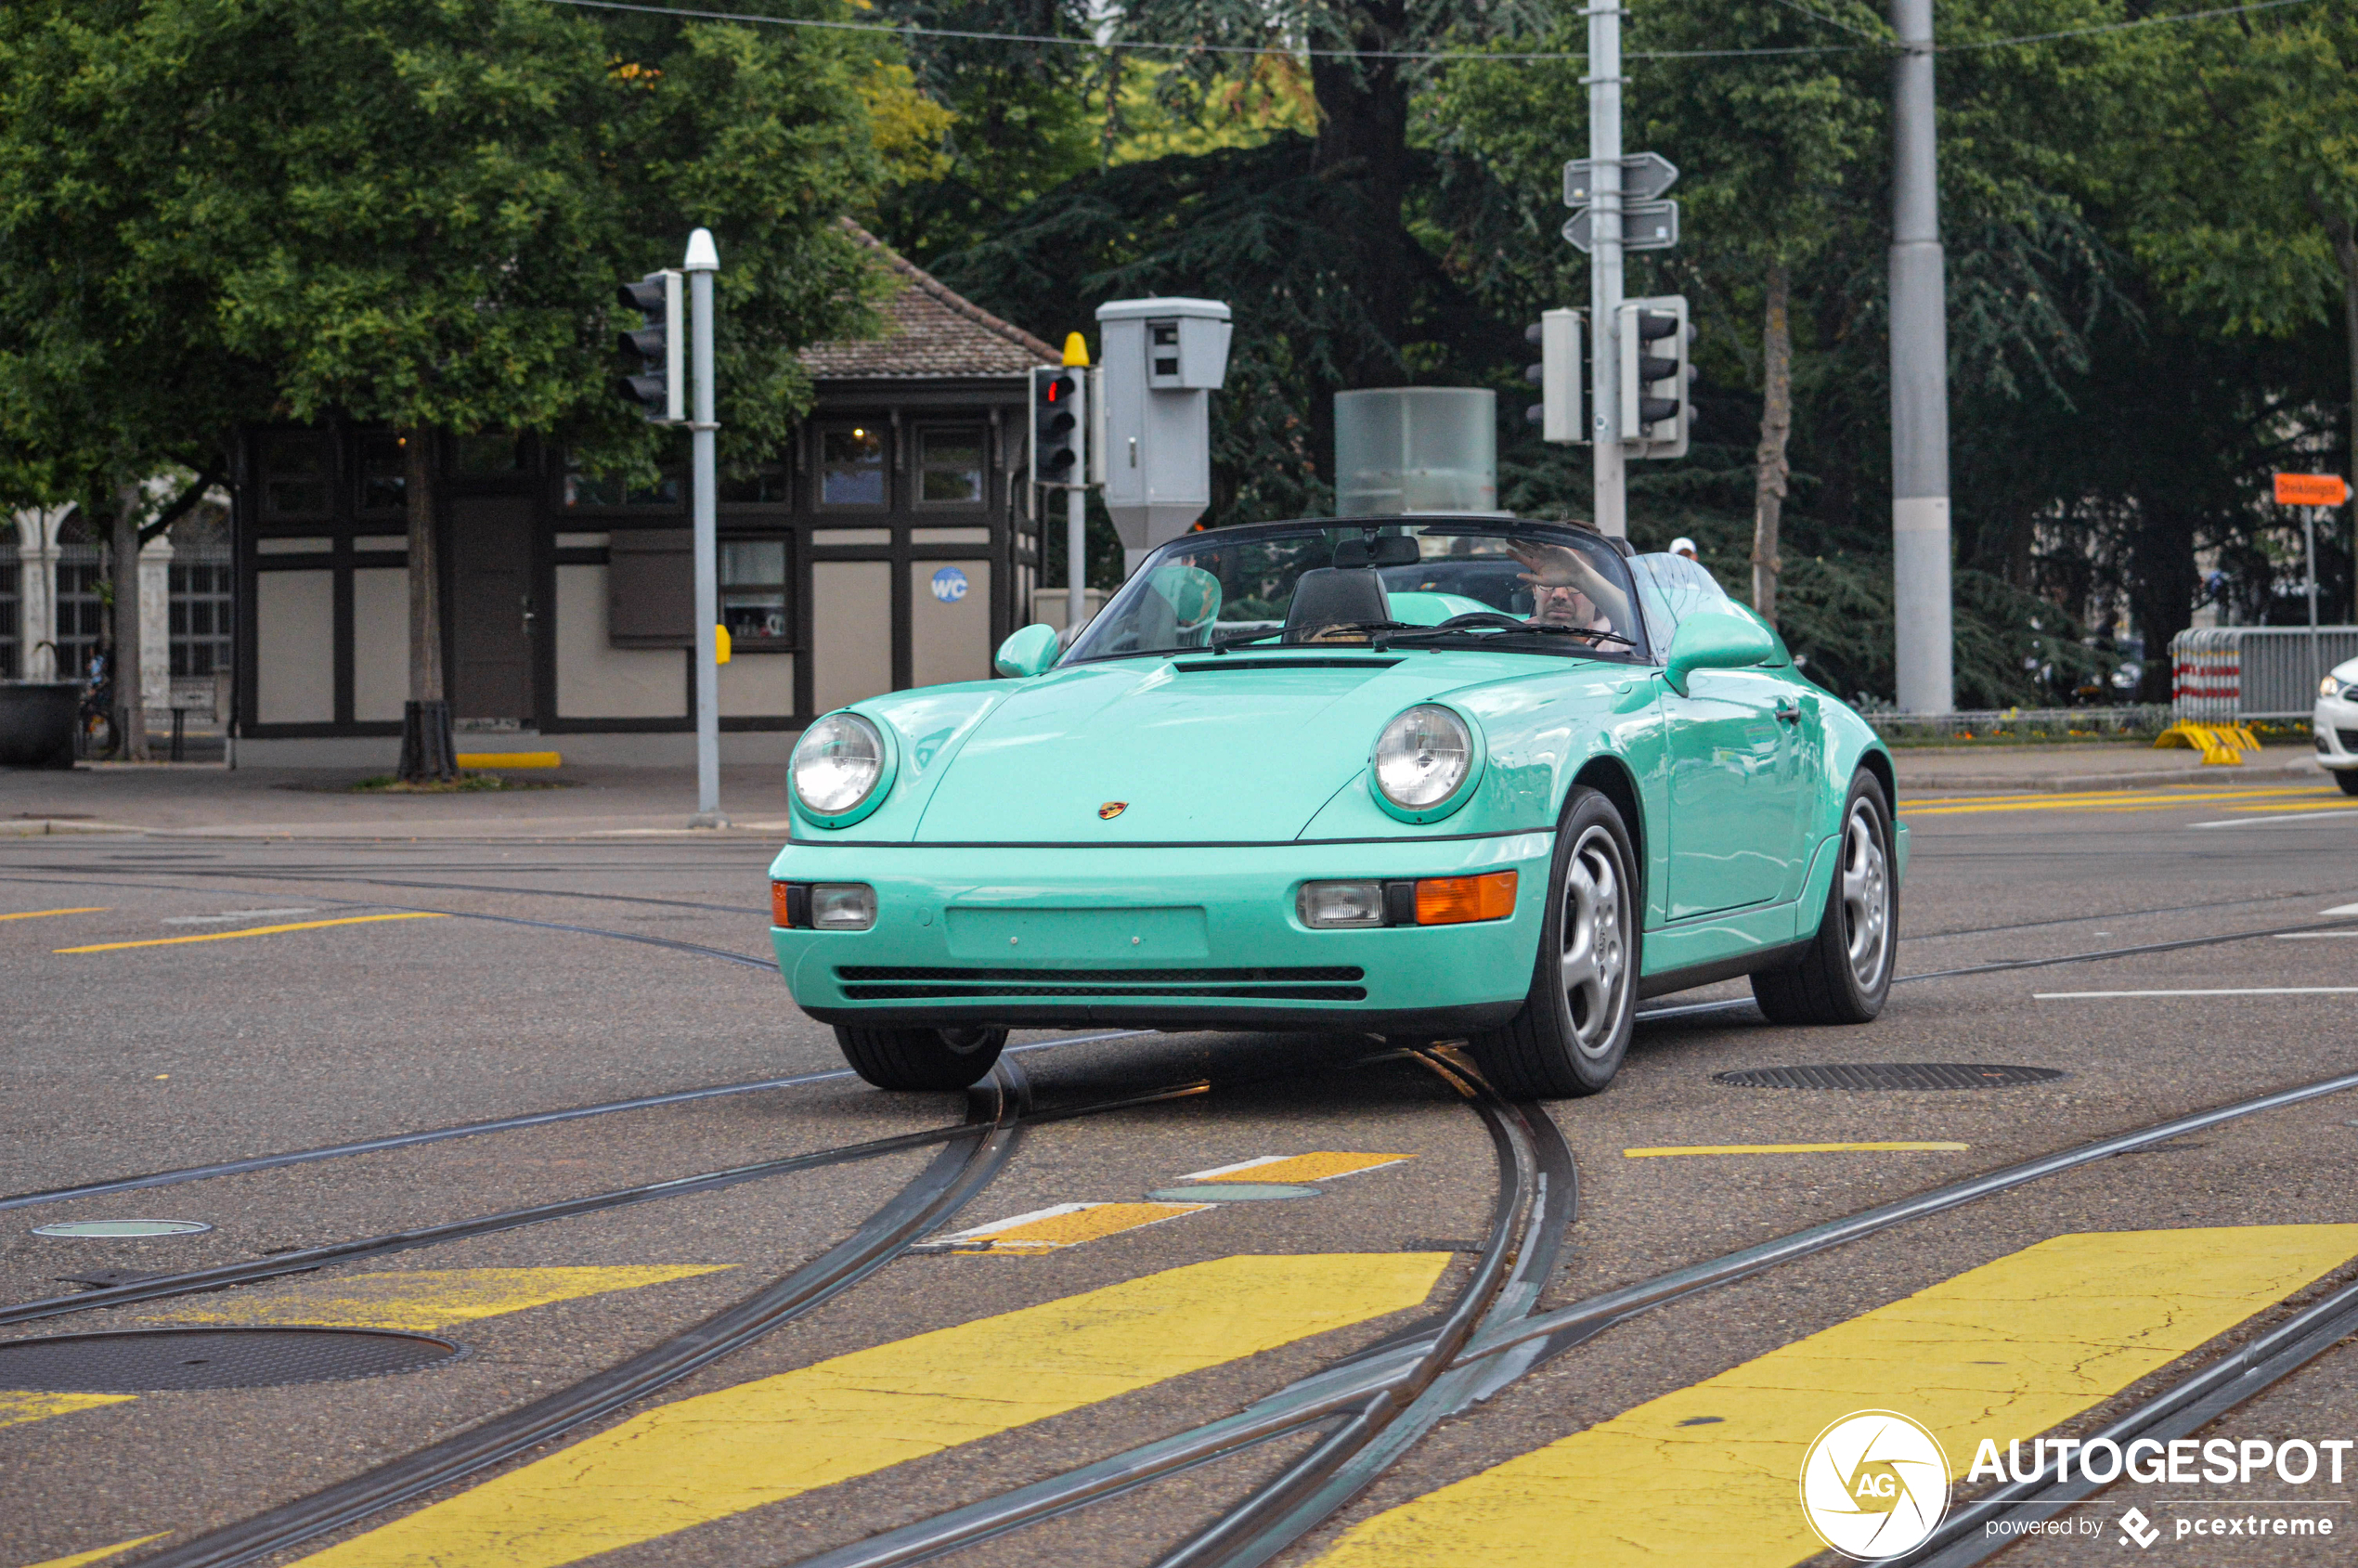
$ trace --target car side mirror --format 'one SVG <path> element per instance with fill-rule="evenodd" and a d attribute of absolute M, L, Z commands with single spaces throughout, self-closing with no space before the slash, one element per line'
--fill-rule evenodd
<path fill-rule="evenodd" d="M 1687 616 L 1677 628 L 1668 653 L 1665 680 L 1679 696 L 1688 695 L 1691 674 L 1697 669 L 1741 668 L 1763 664 L 1775 657 L 1775 639 L 1763 626 L 1740 616 L 1708 611 Z"/>
<path fill-rule="evenodd" d="M 1059 653 L 1056 628 L 1043 623 L 1033 623 L 1013 633 L 999 646 L 994 660 L 994 667 L 1002 677 L 1025 678 L 1041 674 L 1053 666 Z"/>

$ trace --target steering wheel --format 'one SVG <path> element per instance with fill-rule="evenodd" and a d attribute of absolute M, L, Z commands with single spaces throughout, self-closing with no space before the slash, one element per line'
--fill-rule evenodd
<path fill-rule="evenodd" d="M 1486 610 L 1458 615 L 1436 624 L 1432 629 L 1438 630 L 1486 626 L 1507 627 L 1519 628 L 1525 628 L 1529 623 L 1522 618 L 1507 613 L 1492 610 Z"/>

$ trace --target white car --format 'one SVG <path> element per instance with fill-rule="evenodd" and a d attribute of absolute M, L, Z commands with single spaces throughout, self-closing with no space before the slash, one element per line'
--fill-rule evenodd
<path fill-rule="evenodd" d="M 2313 719 L 2318 760 L 2333 772 L 2343 793 L 2358 797 L 2358 658 L 2337 666 L 2321 682 Z"/>

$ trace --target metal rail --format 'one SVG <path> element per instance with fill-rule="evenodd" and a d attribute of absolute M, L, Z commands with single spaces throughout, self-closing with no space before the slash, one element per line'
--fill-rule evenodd
<path fill-rule="evenodd" d="M 1030 1091 L 1018 1066 L 1002 1060 L 987 1083 L 971 1092 L 970 1117 L 922 1173 L 866 1221 L 854 1235 L 784 1278 L 672 1339 L 572 1386 L 378 1468 L 240 1523 L 136 1560 L 140 1568 L 229 1568 L 331 1531 L 534 1446 L 659 1390 L 821 1304 L 901 1254 L 909 1245 L 952 1216 L 1000 1173 L 1019 1141 Z"/>

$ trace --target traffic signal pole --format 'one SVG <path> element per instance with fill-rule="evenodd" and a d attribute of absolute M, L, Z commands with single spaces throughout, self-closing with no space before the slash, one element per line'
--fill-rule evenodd
<path fill-rule="evenodd" d="M 1892 0 L 1892 19 L 1902 51 L 1894 66 L 1894 236 L 1889 256 L 1891 404 L 1897 706 L 1905 712 L 1945 713 L 1954 710 L 1950 488 L 1943 251 L 1938 232 L 1932 0 Z"/>
<path fill-rule="evenodd" d="M 1626 455 L 1621 443 L 1618 329 L 1619 307 L 1624 294 L 1620 19 L 1623 13 L 1616 0 L 1599 0 L 1588 8 L 1589 154 L 1594 230 L 1590 255 L 1591 292 L 1594 522 L 1600 531 L 1618 538 L 1626 536 Z"/>
<path fill-rule="evenodd" d="M 698 227 L 691 236 L 683 266 L 690 283 L 690 346 L 694 628 L 694 668 L 698 807 L 691 827 L 723 827 L 728 825 L 719 810 L 717 597 L 717 455 L 714 382 L 714 277 L 719 266 L 716 247 L 708 229 Z"/>

